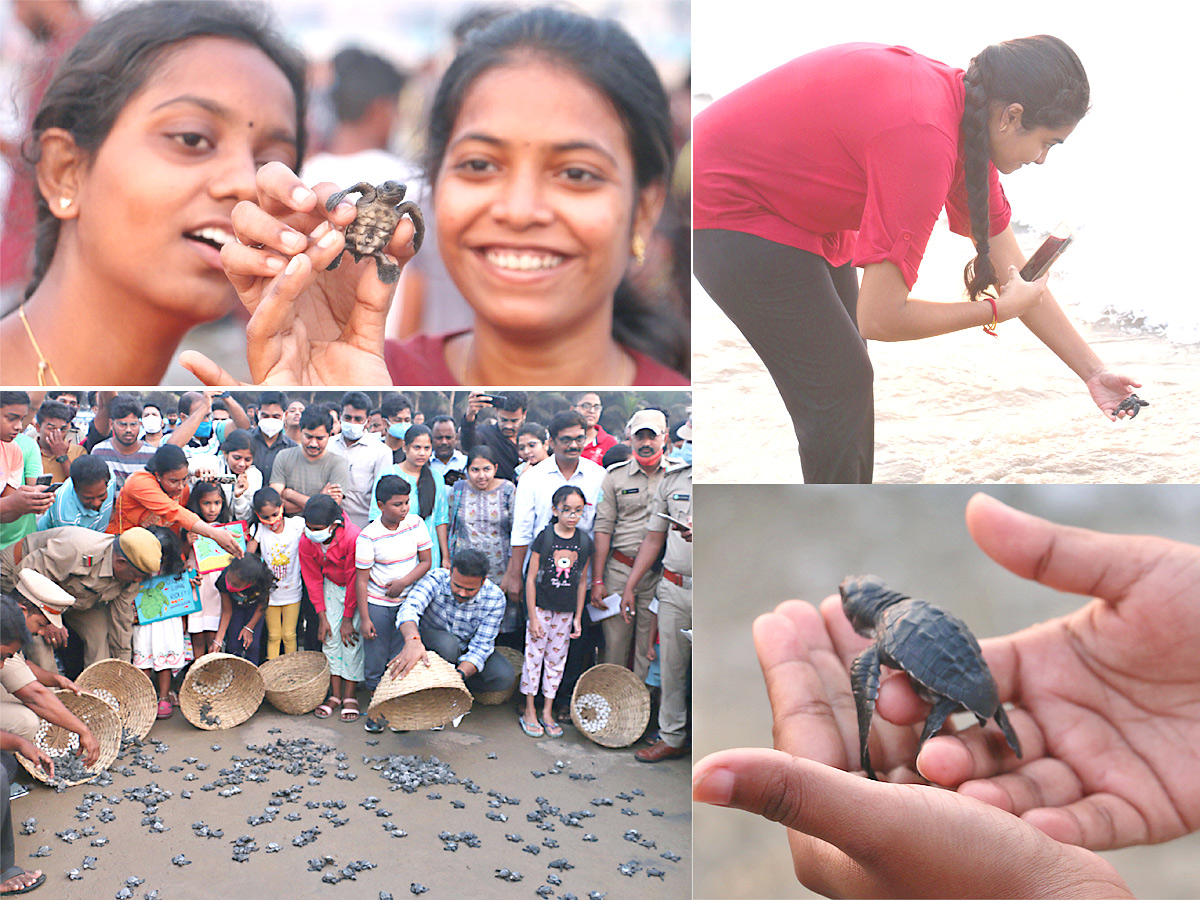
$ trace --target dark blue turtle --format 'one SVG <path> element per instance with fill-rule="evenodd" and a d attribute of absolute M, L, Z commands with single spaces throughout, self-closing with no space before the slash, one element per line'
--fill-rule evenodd
<path fill-rule="evenodd" d="M 919 746 L 940 730 L 949 714 L 964 708 L 974 714 L 982 726 L 993 716 L 1015 754 L 1021 756 L 1019 741 L 1000 702 L 996 683 L 984 660 L 978 642 L 962 620 L 939 607 L 892 590 L 877 576 L 849 576 L 838 586 L 845 612 L 856 632 L 875 641 L 852 662 L 850 673 L 858 720 L 861 764 L 871 779 L 878 780 L 869 760 L 868 736 L 879 688 L 881 664 L 908 673 L 919 696 L 933 704 L 920 737 Z"/>
<path fill-rule="evenodd" d="M 1142 407 L 1148 407 L 1150 404 L 1146 401 L 1141 400 L 1134 392 L 1117 406 L 1116 412 L 1127 412 L 1129 418 L 1136 417 Z"/>
<path fill-rule="evenodd" d="M 383 253 L 401 219 L 407 213 L 414 224 L 413 248 L 415 253 L 420 248 L 425 232 L 423 213 L 414 201 L 403 201 L 407 188 L 402 182 L 388 181 L 375 187 L 364 181 L 331 195 L 325 206 L 331 212 L 351 193 L 361 194 L 356 203 L 356 219 L 345 228 L 345 252 L 350 252 L 357 262 L 366 257 L 375 258 L 379 280 L 386 284 L 395 284 L 399 279 L 400 267 L 389 263 Z M 331 271 L 340 265 L 343 253 L 339 253 L 326 268 Z"/>

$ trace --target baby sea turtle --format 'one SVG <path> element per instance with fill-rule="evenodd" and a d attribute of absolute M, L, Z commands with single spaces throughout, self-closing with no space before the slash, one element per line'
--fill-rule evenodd
<path fill-rule="evenodd" d="M 429 891 L 429 888 L 419 883 L 410 883 L 410 890 L 412 894 L 417 895 L 422 894 Z"/>
<path fill-rule="evenodd" d="M 1021 756 L 1019 741 L 999 700 L 998 689 L 973 634 L 962 620 L 941 608 L 890 589 L 877 576 L 848 576 L 839 586 L 845 613 L 857 633 L 876 641 L 853 661 L 850 672 L 852 689 L 855 698 L 859 729 L 861 764 L 871 779 L 878 780 L 869 760 L 868 734 L 879 688 L 880 664 L 908 673 L 920 697 L 933 704 L 920 738 L 921 745 L 941 728 L 948 715 L 963 708 L 973 713 L 982 725 L 993 716 L 1015 754 Z"/>
<path fill-rule="evenodd" d="M 420 248 L 425 230 L 423 214 L 415 202 L 403 200 L 408 187 L 399 181 L 387 181 L 377 186 L 362 182 L 332 195 L 326 203 L 327 210 L 332 211 L 351 193 L 361 194 L 356 203 L 356 219 L 345 228 L 345 252 L 350 252 L 357 262 L 366 257 L 372 257 L 376 260 L 378 278 L 385 284 L 397 283 L 401 267 L 389 263 L 384 252 L 401 218 L 407 213 L 414 224 L 413 248 L 415 253 Z M 340 265 L 343 254 L 339 253 L 326 269 L 333 270 Z"/>
<path fill-rule="evenodd" d="M 1147 407 L 1151 404 L 1142 400 L 1134 393 L 1121 402 L 1115 411 L 1118 413 L 1123 411 L 1127 413 L 1129 418 L 1136 417 L 1142 407 Z"/>

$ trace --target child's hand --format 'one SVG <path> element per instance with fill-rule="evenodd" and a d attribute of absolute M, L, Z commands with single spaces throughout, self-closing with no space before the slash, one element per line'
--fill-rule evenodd
<path fill-rule="evenodd" d="M 355 629 L 351 620 L 347 618 L 343 618 L 340 628 L 340 634 L 343 645 L 350 647 L 354 646 L 358 643 L 359 635 Z"/>
<path fill-rule="evenodd" d="M 199 588 L 202 582 L 202 578 L 198 573 L 189 579 L 190 583 L 193 588 Z"/>
<path fill-rule="evenodd" d="M 540 619 L 536 615 L 529 617 L 528 626 L 531 637 L 536 640 L 540 640 L 545 636 L 545 632 L 542 626 Z"/>
<path fill-rule="evenodd" d="M 653 644 L 649 648 L 647 654 L 647 658 L 648 662 L 653 662 L 657 657 L 657 645 Z"/>
<path fill-rule="evenodd" d="M 403 584 L 401 579 L 397 578 L 390 581 L 387 586 L 386 591 L 386 595 L 390 598 L 399 598 L 406 586 Z"/>
<path fill-rule="evenodd" d="M 324 612 L 318 615 L 318 639 L 322 644 L 328 639 L 331 629 L 326 616 Z"/>
<path fill-rule="evenodd" d="M 368 615 L 362 619 L 361 626 L 361 633 L 363 638 L 368 641 L 373 640 L 377 637 L 377 631 Z"/>
<path fill-rule="evenodd" d="M 254 633 L 252 628 L 248 625 L 243 627 L 239 633 L 239 637 L 244 649 L 249 647 L 253 640 Z"/>
<path fill-rule="evenodd" d="M 571 634 L 571 639 L 579 638 L 582 632 L 581 617 L 577 616 L 573 620 L 573 628 Z"/>

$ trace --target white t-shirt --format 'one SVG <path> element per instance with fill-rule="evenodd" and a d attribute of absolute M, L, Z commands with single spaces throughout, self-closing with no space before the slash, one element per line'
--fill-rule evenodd
<path fill-rule="evenodd" d="M 253 537 L 259 542 L 259 554 L 278 580 L 269 597 L 269 606 L 283 606 L 298 602 L 301 598 L 302 582 L 299 555 L 299 543 L 305 527 L 304 519 L 300 516 L 285 516 L 283 530 L 277 534 L 261 522 L 256 525 Z"/>
<path fill-rule="evenodd" d="M 425 522 L 417 514 L 411 513 L 392 531 L 387 529 L 380 518 L 371 521 L 361 532 L 357 539 L 355 564 L 357 569 L 370 569 L 367 600 L 370 604 L 399 608 L 404 597 L 387 597 L 386 592 L 387 586 L 392 580 L 410 573 L 418 565 L 418 551 L 431 549 L 431 539 Z"/>

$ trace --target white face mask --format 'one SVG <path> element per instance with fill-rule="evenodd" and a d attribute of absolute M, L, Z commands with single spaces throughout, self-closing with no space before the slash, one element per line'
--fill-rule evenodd
<path fill-rule="evenodd" d="M 353 442 L 362 438 L 365 432 L 365 424 L 361 423 L 352 423 L 343 421 L 341 425 L 341 431 L 345 440 Z"/>
<path fill-rule="evenodd" d="M 284 428 L 284 424 L 281 419 L 271 418 L 262 418 L 258 420 L 258 426 L 261 432 L 268 438 L 272 438 L 279 434 Z"/>
<path fill-rule="evenodd" d="M 313 531 L 306 526 L 304 530 L 305 536 L 315 543 L 322 544 L 329 540 L 332 534 L 332 526 L 326 528 L 319 531 Z"/>
<path fill-rule="evenodd" d="M 153 414 L 145 414 L 141 419 L 142 426 L 145 432 L 149 434 L 156 434 L 161 432 L 163 428 L 163 420 L 160 416 Z"/>

